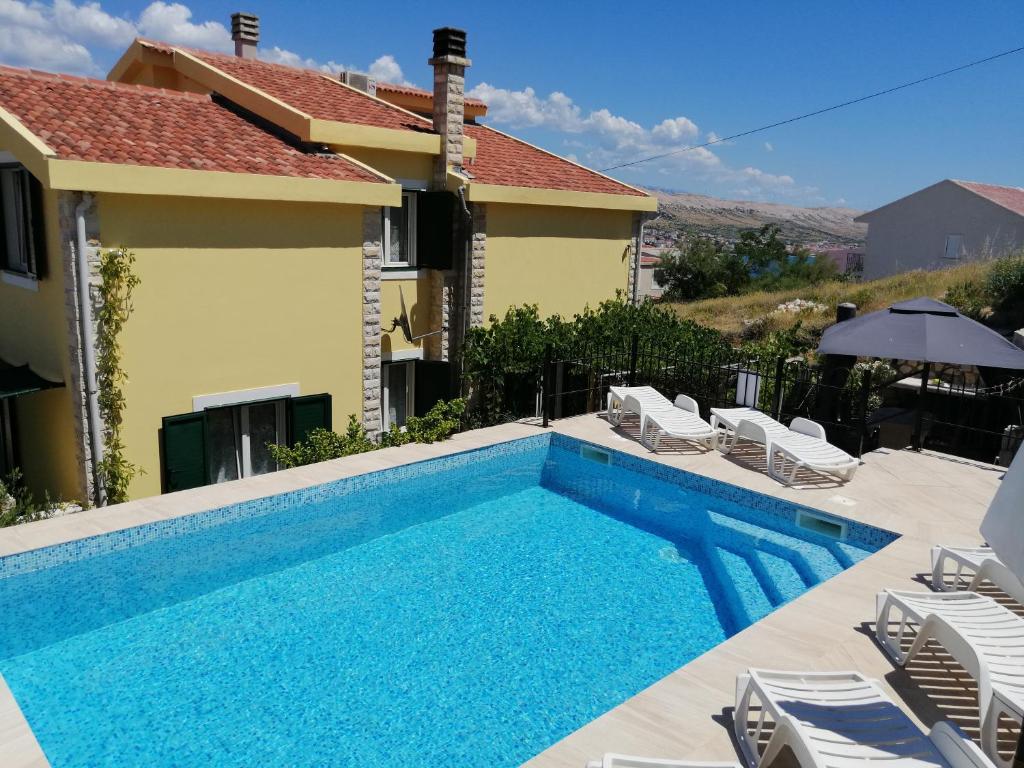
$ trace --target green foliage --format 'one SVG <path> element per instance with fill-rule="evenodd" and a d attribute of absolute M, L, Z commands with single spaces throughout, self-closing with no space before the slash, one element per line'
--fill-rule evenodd
<path fill-rule="evenodd" d="M 42 503 L 38 503 L 23 481 L 23 477 L 19 469 L 15 468 L 5 477 L 0 479 L 0 527 L 4 527 L 43 519 L 49 516 L 49 511 L 54 505 L 47 496 Z"/>
<path fill-rule="evenodd" d="M 427 413 L 420 417 L 408 417 L 404 431 L 393 425 L 390 431 L 381 436 L 381 447 L 387 447 L 415 443 L 432 443 L 442 441 L 459 431 L 461 424 L 461 417 L 465 410 L 466 404 L 463 399 L 457 398 L 450 401 L 439 401 Z"/>
<path fill-rule="evenodd" d="M 944 297 L 945 302 L 956 308 L 963 314 L 976 320 L 982 320 L 985 311 L 989 306 L 989 296 L 983 284 L 976 281 L 967 280 L 953 284 L 948 288 Z"/>
<path fill-rule="evenodd" d="M 780 261 L 769 265 L 768 269 L 753 279 L 750 284 L 752 290 L 790 290 L 802 287 L 840 279 L 840 275 L 834 261 L 827 258 L 816 259 L 807 249 L 799 248 Z"/>
<path fill-rule="evenodd" d="M 742 258 L 735 251 L 726 249 L 720 244 L 705 238 L 698 238 L 690 242 L 685 249 L 665 254 L 654 273 L 656 282 L 665 288 L 664 298 L 668 300 L 685 301 L 703 298 L 711 298 L 738 294 L 750 281 L 750 272 Z"/>
<path fill-rule="evenodd" d="M 855 403 L 860 396 L 866 377 L 869 381 L 869 392 L 867 406 L 867 416 L 881 407 L 883 401 L 882 394 L 882 389 L 897 378 L 898 371 L 889 363 L 883 359 L 856 363 L 851 369 L 844 386 L 844 395 Z"/>
<path fill-rule="evenodd" d="M 97 314 L 96 372 L 99 411 L 104 424 L 104 455 L 97 468 L 107 504 L 127 501 L 128 485 L 139 469 L 124 458 L 124 447 L 121 431 L 125 400 L 122 388 L 125 378 L 121 365 L 120 335 L 132 311 L 132 294 L 140 281 L 132 272 L 136 257 L 126 249 L 121 248 L 106 251 L 101 254 L 99 269 L 101 304 Z"/>
<path fill-rule="evenodd" d="M 986 290 L 991 299 L 993 307 L 1000 311 L 1012 311 L 1024 307 L 1024 253 L 996 261 L 989 273 L 986 283 Z"/>
<path fill-rule="evenodd" d="M 596 310 L 590 308 L 568 320 L 556 315 L 542 320 L 536 305 L 509 308 L 503 319 L 492 315 L 488 326 L 469 329 L 463 351 L 463 373 L 472 396 L 472 408 L 467 419 L 475 426 L 499 423 L 516 415 L 517 404 L 531 403 L 539 385 L 546 347 L 550 344 L 552 359 L 568 359 L 583 353 L 602 354 L 626 351 L 634 334 L 642 348 L 653 348 L 665 355 L 697 355 L 727 349 L 728 345 L 719 332 L 679 318 L 671 309 L 646 301 L 638 305 L 629 304 L 620 297 L 602 302 Z"/>
<path fill-rule="evenodd" d="M 339 434 L 323 428 L 313 429 L 305 439 L 291 446 L 269 444 L 268 448 L 272 456 L 281 468 L 292 468 L 409 443 L 431 443 L 444 440 L 460 430 L 461 423 L 460 418 L 465 409 L 465 402 L 459 398 L 446 402 L 441 400 L 422 417 L 409 417 L 404 432 L 396 427 L 381 436 L 380 443 L 373 442 L 354 414 L 350 415 L 345 431 Z"/>
<path fill-rule="evenodd" d="M 734 247 L 735 253 L 752 269 L 756 271 L 765 271 L 785 261 L 788 255 L 785 242 L 779 237 L 781 229 L 778 224 L 766 224 L 758 230 L 748 230 L 740 233 L 740 237 Z"/>
<path fill-rule="evenodd" d="M 310 431 L 305 440 L 296 443 L 292 446 L 269 444 L 268 448 L 273 458 L 281 468 L 292 468 L 375 450 L 379 447 L 370 439 L 361 423 L 357 419 L 353 413 L 349 418 L 345 432 L 340 434 L 324 428 L 318 428 Z"/>

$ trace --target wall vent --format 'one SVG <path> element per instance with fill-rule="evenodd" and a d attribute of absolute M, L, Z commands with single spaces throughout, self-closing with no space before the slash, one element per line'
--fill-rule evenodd
<path fill-rule="evenodd" d="M 607 451 L 585 444 L 580 446 L 580 456 L 585 459 L 604 465 L 611 465 L 611 454 Z"/>
<path fill-rule="evenodd" d="M 845 540 L 847 536 L 847 524 L 827 516 L 800 510 L 797 518 L 797 525 L 806 530 L 839 540 Z"/>

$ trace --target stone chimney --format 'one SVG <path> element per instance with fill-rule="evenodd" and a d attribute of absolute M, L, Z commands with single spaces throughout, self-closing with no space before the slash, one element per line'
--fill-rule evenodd
<path fill-rule="evenodd" d="M 242 12 L 235 12 L 231 17 L 232 38 L 235 45 L 235 55 L 242 58 L 256 58 L 259 39 L 259 17 L 253 14 Z"/>
<path fill-rule="evenodd" d="M 433 56 L 428 62 L 434 69 L 433 106 L 433 128 L 441 137 L 441 153 L 435 168 L 435 187 L 445 188 L 447 169 L 452 168 L 461 170 L 463 162 L 465 68 L 472 64 L 466 57 L 466 31 L 445 27 L 433 31 Z"/>

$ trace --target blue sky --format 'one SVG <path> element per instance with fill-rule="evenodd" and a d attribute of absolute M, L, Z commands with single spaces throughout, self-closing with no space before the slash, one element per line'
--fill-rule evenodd
<path fill-rule="evenodd" d="M 491 123 L 554 151 L 598 168 L 726 135 L 854 97 L 1024 44 L 1024 4 L 1016 0 L 825 3 L 819 2 L 643 3 L 457 2 L 246 2 L 243 8 L 261 16 L 263 54 L 270 59 L 313 66 L 354 68 L 429 88 L 430 32 L 439 25 L 461 26 L 469 32 L 469 86 L 491 103 Z M 871 208 L 946 177 L 1024 186 L 1024 53 L 898 93 L 739 141 L 615 172 L 625 181 L 733 198 Z M 230 47 L 226 24 L 239 3 L 193 0 L 188 3 L 57 0 L 0 0 L 0 63 L 103 76 L 135 33 L 209 49 Z"/>

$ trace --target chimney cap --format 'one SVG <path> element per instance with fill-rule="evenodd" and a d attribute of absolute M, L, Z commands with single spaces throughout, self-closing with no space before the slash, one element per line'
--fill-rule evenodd
<path fill-rule="evenodd" d="M 449 56 L 456 57 L 462 59 L 466 58 L 466 41 L 467 35 L 465 30 L 452 27 L 443 27 L 433 30 L 433 58 L 438 59 Z"/>
<path fill-rule="evenodd" d="M 244 12 L 237 12 L 232 14 L 231 18 L 232 38 L 235 42 L 242 41 L 257 43 L 259 39 L 259 17 L 255 14 Z"/>

